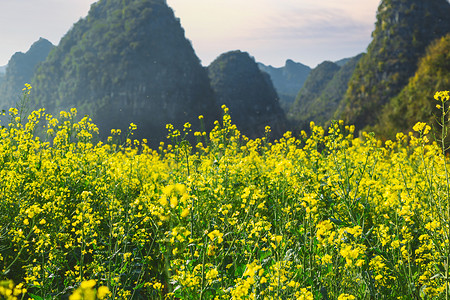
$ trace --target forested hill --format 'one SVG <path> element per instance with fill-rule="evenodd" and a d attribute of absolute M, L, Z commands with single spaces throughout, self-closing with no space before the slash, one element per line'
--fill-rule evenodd
<path fill-rule="evenodd" d="M 363 55 L 363 54 L 340 61 L 336 63 L 326 61 L 318 65 L 310 74 L 306 82 L 298 94 L 296 100 L 289 110 L 288 118 L 298 129 L 308 130 L 310 122 L 312 121 L 321 126 L 328 126 L 330 122 L 335 116 L 336 111 L 341 102 L 344 97 L 348 84 L 357 64 Z"/>
<path fill-rule="evenodd" d="M 346 63 L 352 59 L 353 58 L 345 58 L 341 59 L 337 61 L 333 62 L 336 64 L 341 67 L 345 65 Z"/>
<path fill-rule="evenodd" d="M 6 110 L 17 103 L 21 95 L 25 83 L 30 83 L 31 80 L 38 64 L 46 59 L 50 51 L 54 48 L 54 44 L 43 38 L 41 38 L 34 43 L 26 53 L 16 52 L 9 61 L 7 66 L 5 66 L 5 73 L 0 80 L 0 108 Z"/>
<path fill-rule="evenodd" d="M 319 97 L 321 93 L 326 86 L 332 79 L 335 74 L 339 71 L 340 67 L 336 64 L 330 61 L 325 61 L 312 70 L 305 83 L 299 92 L 294 103 L 291 107 L 288 114 L 288 118 L 292 121 L 303 130 L 309 121 L 309 107 L 312 102 Z"/>
<path fill-rule="evenodd" d="M 450 31 L 450 3 L 446 0 L 383 0 L 378 8 L 376 28 L 373 34 L 373 39 L 368 48 L 367 54 L 360 61 L 350 81 L 346 96 L 339 110 L 339 116 L 361 129 L 369 125 L 374 125 L 378 120 L 382 107 L 398 94 L 408 82 L 409 78 L 414 75 L 417 69 L 419 58 L 425 54 L 426 47 L 433 41 L 443 36 Z"/>
<path fill-rule="evenodd" d="M 290 107 L 295 100 L 298 93 L 302 87 L 311 71 L 311 68 L 303 64 L 288 59 L 283 67 L 277 68 L 271 66 L 267 66 L 261 63 L 258 63 L 258 67 L 263 71 L 269 74 L 275 88 L 280 99 L 280 104 L 285 111 L 288 111 Z"/>
<path fill-rule="evenodd" d="M 221 55 L 207 67 L 212 86 L 215 92 L 218 105 L 224 104 L 230 109 L 230 113 L 232 120 L 243 133 L 250 137 L 259 137 L 264 136 L 265 126 L 269 125 L 272 129 L 272 135 L 279 138 L 287 129 L 287 125 L 284 113 L 279 105 L 277 94 L 269 78 L 266 78 L 267 74 L 260 71 L 254 59 L 250 57 L 248 53 L 239 51 L 232 51 Z"/>
<path fill-rule="evenodd" d="M 435 116 L 439 116 L 441 112 L 434 106 L 438 103 L 432 98 L 436 91 L 448 90 L 450 87 L 450 33 L 445 36 L 433 42 L 428 48 L 425 55 L 420 61 L 418 69 L 414 76 L 410 78 L 409 82 L 395 98 L 387 104 L 381 115 L 380 121 L 374 129 L 377 132 L 388 138 L 394 138 L 396 132 L 411 130 L 415 123 L 419 121 L 434 125 L 436 129 L 439 128 Z"/>
<path fill-rule="evenodd" d="M 81 114 L 90 114 L 100 129 L 102 137 L 108 136 L 111 127 L 126 130 L 131 122 L 137 124 L 138 129 L 134 137 L 148 139 L 155 143 L 165 139 L 166 133 L 165 124 L 170 123 L 178 127 L 189 121 L 198 129 L 198 115 L 205 115 L 206 125 L 218 118 L 218 112 L 207 74 L 186 37 L 179 21 L 164 0 L 101 0 L 91 6 L 88 16 L 75 24 L 36 72 L 33 81 L 37 106 L 45 107 L 51 111 L 56 111 L 77 107 Z"/>

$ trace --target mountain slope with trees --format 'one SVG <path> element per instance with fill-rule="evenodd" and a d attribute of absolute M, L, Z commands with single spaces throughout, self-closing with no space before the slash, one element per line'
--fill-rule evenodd
<path fill-rule="evenodd" d="M 373 39 L 368 48 L 367 54 L 360 61 L 350 81 L 345 99 L 339 109 L 339 116 L 361 129 L 369 125 L 374 125 L 377 121 L 383 106 L 399 93 L 408 82 L 409 78 L 416 72 L 419 59 L 424 55 L 426 47 L 433 41 L 443 36 L 450 31 L 450 3 L 446 0 L 383 0 L 379 6 L 377 16 L 376 28 L 373 34 Z"/>
<path fill-rule="evenodd" d="M 333 78 L 340 69 L 338 65 L 330 61 L 325 61 L 312 70 L 303 86 L 299 92 L 295 100 L 288 113 L 288 119 L 296 125 L 296 127 L 303 129 L 308 126 L 310 120 L 309 120 L 310 104 L 321 95 L 322 92 L 327 85 Z"/>
<path fill-rule="evenodd" d="M 170 123 L 177 127 L 182 127 L 185 122 L 192 122 L 195 128 L 199 128 L 198 115 L 204 115 L 206 124 L 212 123 L 219 115 L 207 74 L 186 37 L 179 21 L 164 0 L 102 0 L 92 5 L 87 17 L 77 22 L 43 64 L 39 68 L 34 77 L 33 83 L 35 87 L 37 105 L 44 107 L 53 112 L 77 107 L 81 115 L 89 113 L 100 129 L 101 138 L 107 136 L 111 128 L 127 129 L 130 123 L 135 123 L 138 128 L 134 137 L 139 138 L 146 138 L 153 144 L 165 139 L 166 133 L 165 124 Z"/>
<path fill-rule="evenodd" d="M 418 69 L 414 76 L 410 78 L 408 85 L 385 107 L 381 115 L 380 121 L 377 125 L 374 130 L 386 137 L 393 138 L 396 132 L 401 131 L 405 132 L 411 130 L 415 123 L 420 121 L 437 126 L 435 115 L 439 117 L 440 113 L 435 107 L 437 103 L 433 98 L 435 91 L 448 90 L 450 87 L 450 34 L 437 40 L 427 49 L 426 54 L 420 61 Z"/>
<path fill-rule="evenodd" d="M 337 109 L 344 96 L 347 89 L 348 83 L 357 65 L 363 54 L 361 54 L 352 58 L 348 58 L 335 63 L 329 62 L 324 62 L 311 72 L 311 76 L 308 78 L 307 82 L 298 95 L 297 100 L 291 108 L 288 116 L 296 125 L 299 129 L 309 129 L 309 125 L 310 121 L 314 121 L 317 125 L 325 126 L 329 125 L 331 121 L 334 117 Z"/>
<path fill-rule="evenodd" d="M 286 129 L 286 121 L 284 113 L 279 105 L 277 94 L 272 84 L 267 75 L 260 71 L 254 59 L 250 57 L 248 53 L 239 51 L 232 51 L 221 55 L 208 66 L 208 73 L 211 81 L 211 85 L 215 92 L 218 105 L 224 104 L 229 108 L 232 121 L 244 134 L 250 137 L 259 137 L 264 135 L 265 126 L 271 126 L 273 136 L 279 137 Z"/>

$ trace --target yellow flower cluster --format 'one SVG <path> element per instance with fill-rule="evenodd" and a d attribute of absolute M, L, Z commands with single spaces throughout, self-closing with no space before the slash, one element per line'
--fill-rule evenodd
<path fill-rule="evenodd" d="M 104 299 L 108 296 L 109 292 L 109 291 L 108 287 L 104 286 L 99 287 L 98 290 L 94 289 L 95 284 L 96 286 L 96 282 L 97 281 L 93 280 L 82 281 L 78 289 L 75 290 L 73 294 L 69 296 L 69 300 L 93 300 L 100 299 L 98 300 Z"/>
<path fill-rule="evenodd" d="M 193 133 L 198 142 L 192 146 L 185 138 L 192 129 L 188 122 L 181 131 L 168 124 L 170 142 L 152 151 L 144 140 L 116 143 L 120 130 L 111 130 L 112 137 L 104 142 L 94 142 L 97 128 L 87 116 L 76 122 L 76 109 L 52 116 L 41 110 L 33 112 L 23 121 L 17 108 L 9 110 L 10 123 L 0 129 L 0 278 L 20 283 L 15 287 L 10 281 L 0 286 L 1 297 L 32 297 L 45 299 L 69 296 L 73 299 L 382 299 L 444 299 L 449 296 L 450 218 L 449 200 L 450 196 L 449 163 L 442 146 L 427 139 L 430 127 L 419 122 L 409 134 L 399 133 L 394 141 L 382 142 L 366 132 L 355 138 L 354 127 L 336 121 L 326 130 L 312 123 L 310 133 L 303 132 L 297 139 L 290 131 L 277 141 L 270 140 L 268 127 L 266 137 L 252 140 L 240 134 L 224 107 L 224 117 L 209 134 L 203 132 Z M 443 106 L 448 100 L 448 92 L 436 95 Z M 129 130 L 137 129 L 132 123 Z"/>
<path fill-rule="evenodd" d="M 0 284 L 0 295 L 1 299 L 14 300 L 20 299 L 24 296 L 27 291 L 27 289 L 23 287 L 23 283 L 19 284 L 16 287 L 12 281 L 8 280 L 9 281 L 1 281 Z"/>

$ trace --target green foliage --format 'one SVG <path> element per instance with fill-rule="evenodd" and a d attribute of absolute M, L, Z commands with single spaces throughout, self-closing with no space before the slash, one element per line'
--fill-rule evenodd
<path fill-rule="evenodd" d="M 414 76 L 410 78 L 408 85 L 384 108 L 381 114 L 380 122 L 375 126 L 374 130 L 387 138 L 392 138 L 395 133 L 399 131 L 407 132 L 417 121 L 424 121 L 437 127 L 435 120 L 435 115 L 438 111 L 433 102 L 429 100 L 434 91 L 448 89 L 450 86 L 450 34 L 437 40 L 429 46 L 424 57 L 420 60 L 418 69 Z"/>
<path fill-rule="evenodd" d="M 272 132 L 276 137 L 280 137 L 286 130 L 286 121 L 285 116 L 278 102 L 278 96 L 268 75 L 260 70 L 254 60 L 248 53 L 239 51 L 233 51 L 221 55 L 208 66 L 208 72 L 211 84 L 216 96 L 218 105 L 226 105 L 231 111 L 231 115 L 236 124 L 242 131 L 242 133 L 250 137 L 260 137 L 265 135 L 265 126 L 271 126 Z"/>
<path fill-rule="evenodd" d="M 355 124 L 360 129 L 368 125 L 374 125 L 380 115 L 381 108 L 400 92 L 417 69 L 419 58 L 424 55 L 426 47 L 434 40 L 441 37 L 450 32 L 450 4 L 445 0 L 431 0 L 427 1 L 417 0 L 383 0 L 378 8 L 376 28 L 373 34 L 373 39 L 368 48 L 367 55 L 361 59 L 350 81 L 345 99 L 339 109 L 338 115 L 351 123 Z"/>

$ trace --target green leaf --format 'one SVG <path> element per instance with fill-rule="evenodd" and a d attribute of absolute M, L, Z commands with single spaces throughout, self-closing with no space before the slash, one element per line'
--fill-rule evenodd
<path fill-rule="evenodd" d="M 29 293 L 28 294 L 32 299 L 39 300 L 43 300 L 45 299 L 40 296 Z"/>

